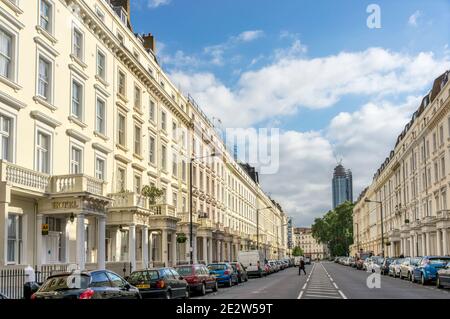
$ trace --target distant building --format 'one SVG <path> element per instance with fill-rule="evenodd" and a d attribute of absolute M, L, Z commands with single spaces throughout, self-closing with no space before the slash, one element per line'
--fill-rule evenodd
<path fill-rule="evenodd" d="M 335 167 L 333 175 L 332 184 L 332 197 L 333 195 L 332 201 L 333 209 L 335 208 L 344 202 L 347 201 L 353 202 L 353 195 L 352 176 L 352 172 L 349 170 L 347 170 L 340 164 Z"/>
<path fill-rule="evenodd" d="M 328 256 L 327 249 L 326 245 L 319 243 L 312 235 L 312 229 L 305 227 L 298 227 L 294 229 L 294 246 L 297 246 L 301 248 L 305 257 L 309 257 L 313 260 L 326 258 Z"/>

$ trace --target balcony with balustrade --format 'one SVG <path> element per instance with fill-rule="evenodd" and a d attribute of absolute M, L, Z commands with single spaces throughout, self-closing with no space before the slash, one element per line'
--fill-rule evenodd
<path fill-rule="evenodd" d="M 149 206 L 148 199 L 142 195 L 134 192 L 125 192 L 119 193 L 109 194 L 109 197 L 113 200 L 110 205 L 110 209 L 114 210 L 115 209 L 136 209 L 149 210 Z"/>

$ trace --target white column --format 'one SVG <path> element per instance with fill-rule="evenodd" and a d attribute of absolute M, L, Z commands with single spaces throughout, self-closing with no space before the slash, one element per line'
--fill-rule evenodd
<path fill-rule="evenodd" d="M 189 264 L 190 260 L 190 238 L 189 233 L 187 236 L 186 234 L 185 251 L 183 261 L 188 261 Z"/>
<path fill-rule="evenodd" d="M 64 261 L 65 263 L 69 263 L 70 261 L 70 234 L 72 223 L 71 224 L 70 219 L 69 217 L 65 219 L 64 234 L 64 239 L 63 237 L 64 243 Z"/>
<path fill-rule="evenodd" d="M 413 245 L 413 236 L 410 236 L 409 241 L 409 256 L 414 256 Z"/>
<path fill-rule="evenodd" d="M 148 253 L 149 267 L 153 267 L 153 235 L 151 231 L 150 232 L 148 238 L 149 242 L 148 243 Z"/>
<path fill-rule="evenodd" d="M 144 225 L 142 229 L 142 258 L 143 268 L 148 268 L 149 262 L 148 256 L 149 248 L 148 243 L 149 245 L 148 238 L 148 226 Z"/>
<path fill-rule="evenodd" d="M 442 254 L 441 245 L 442 240 L 441 237 L 441 231 L 442 230 L 438 229 L 436 231 L 436 255 L 440 255 Z"/>
<path fill-rule="evenodd" d="M 220 244 L 220 240 L 216 240 L 216 244 L 217 248 L 216 247 L 217 251 L 216 254 L 217 262 L 220 262 L 221 261 L 220 250 L 221 246 Z"/>
<path fill-rule="evenodd" d="M 193 262 L 195 265 L 198 261 L 197 256 L 197 236 L 195 235 L 193 235 L 192 243 L 193 247 L 192 246 L 193 252 Z"/>
<path fill-rule="evenodd" d="M 213 244 L 212 237 L 208 239 L 207 238 L 208 246 L 208 263 L 212 263 L 213 259 L 213 253 L 212 248 Z"/>
<path fill-rule="evenodd" d="M 42 238 L 42 229 L 43 215 L 41 214 L 37 214 L 36 219 L 36 263 L 38 266 L 42 265 L 43 258 L 42 247 L 43 243 Z"/>
<path fill-rule="evenodd" d="M 232 259 L 232 242 L 228 242 L 228 253 L 229 257 L 228 255 L 229 262 L 230 262 L 234 261 Z"/>
<path fill-rule="evenodd" d="M 171 247 L 172 260 L 173 266 L 176 266 L 177 264 L 177 237 L 176 232 L 172 232 L 171 239 L 172 242 Z"/>
<path fill-rule="evenodd" d="M 164 228 L 161 232 L 161 236 L 162 248 L 161 246 L 162 252 L 162 260 L 164 264 L 164 266 L 168 267 L 168 255 L 167 234 L 167 230 L 164 230 Z"/>
<path fill-rule="evenodd" d="M 428 255 L 432 254 L 431 253 L 430 249 L 431 251 L 430 238 L 430 233 L 428 232 L 425 233 L 426 243 L 426 254 Z"/>
<path fill-rule="evenodd" d="M 97 248 L 97 267 L 100 269 L 105 269 L 106 267 L 106 260 L 105 246 L 106 218 L 102 216 L 98 218 L 98 232 L 97 237 L 98 241 Z"/>
<path fill-rule="evenodd" d="M 426 255 L 426 244 L 425 235 L 423 232 L 421 235 L 421 255 L 424 256 Z"/>
<path fill-rule="evenodd" d="M 413 236 L 413 257 L 417 257 L 419 254 L 417 250 L 418 235 L 416 234 L 414 235 Z"/>
<path fill-rule="evenodd" d="M 78 214 L 77 217 L 77 223 L 76 234 L 77 232 L 76 243 L 77 251 L 76 258 L 76 262 L 80 270 L 84 270 L 85 268 L 85 259 L 86 255 L 85 250 L 85 228 L 84 221 L 85 219 L 84 214 Z"/>
<path fill-rule="evenodd" d="M 445 256 L 449 255 L 448 246 L 448 239 L 447 230 L 448 229 L 444 228 L 442 230 L 442 235 L 443 239 L 442 244 L 443 242 L 442 248 L 443 246 L 443 255 L 445 255 Z"/>
<path fill-rule="evenodd" d="M 132 271 L 136 270 L 136 226 L 134 225 L 130 225 L 129 228 L 128 240 L 129 260 L 131 264 L 132 270 Z"/>
<path fill-rule="evenodd" d="M 202 239 L 202 251 L 203 249 L 202 256 L 204 261 L 207 266 L 209 258 L 208 255 L 207 238 L 206 236 L 203 236 Z"/>

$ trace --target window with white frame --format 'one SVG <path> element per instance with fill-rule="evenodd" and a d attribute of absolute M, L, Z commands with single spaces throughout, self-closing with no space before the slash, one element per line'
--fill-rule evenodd
<path fill-rule="evenodd" d="M 155 102 L 152 100 L 150 100 L 149 107 L 149 118 L 151 121 L 155 121 Z"/>
<path fill-rule="evenodd" d="M 119 113 L 118 116 L 118 128 L 117 126 L 118 132 L 118 144 L 122 146 L 126 146 L 126 116 L 121 113 Z"/>
<path fill-rule="evenodd" d="M 134 153 L 138 155 L 141 155 L 141 127 L 137 125 L 135 125 L 134 130 Z"/>
<path fill-rule="evenodd" d="M 105 19 L 105 15 L 104 13 L 100 8 L 96 7 L 96 14 L 99 18 L 100 20 L 104 21 Z"/>
<path fill-rule="evenodd" d="M 95 130 L 100 133 L 105 135 L 106 133 L 106 125 L 105 120 L 106 122 L 106 111 L 105 102 L 102 98 L 97 98 L 96 103 L 96 115 Z"/>
<path fill-rule="evenodd" d="M 104 158 L 97 156 L 96 155 L 95 162 L 95 176 L 97 179 L 104 180 L 106 179 L 106 161 Z"/>
<path fill-rule="evenodd" d="M 80 120 L 82 120 L 83 114 L 83 88 L 82 84 L 75 80 L 72 80 L 72 102 L 71 115 L 79 119 Z"/>
<path fill-rule="evenodd" d="M 149 139 L 149 162 L 153 164 L 157 164 L 155 163 L 156 157 L 156 152 L 155 154 L 156 146 L 156 141 L 154 136 L 150 136 Z"/>
<path fill-rule="evenodd" d="M 120 167 L 120 165 L 117 169 L 117 180 L 116 191 L 120 192 L 125 190 L 126 184 L 126 170 L 124 167 Z"/>
<path fill-rule="evenodd" d="M 126 94 L 126 76 L 124 72 L 120 71 L 118 73 L 118 92 L 123 96 L 127 95 Z"/>
<path fill-rule="evenodd" d="M 139 110 L 141 109 L 141 89 L 136 85 L 135 84 L 134 93 L 134 107 Z"/>
<path fill-rule="evenodd" d="M 12 139 L 13 132 L 12 128 L 12 124 L 13 122 L 11 118 L 6 116 L 2 114 L 0 114 L 0 148 L 1 152 L 0 155 L 0 159 L 12 162 L 12 150 L 13 146 Z"/>
<path fill-rule="evenodd" d="M 14 39 L 12 35 L 8 32 L 1 28 L 0 29 L 0 75 L 13 81 L 13 69 L 14 59 L 13 55 L 14 43 Z"/>
<path fill-rule="evenodd" d="M 97 50 L 97 76 L 104 80 L 106 79 L 106 55 L 102 52 L 99 50 Z"/>
<path fill-rule="evenodd" d="M 82 166 L 83 152 L 82 148 L 76 146 L 72 146 L 71 149 L 71 155 L 70 164 L 71 174 L 81 174 L 82 172 Z"/>
<path fill-rule="evenodd" d="M 172 197 L 173 205 L 176 210 L 178 210 L 178 203 L 177 196 L 178 196 L 176 192 L 173 192 Z"/>
<path fill-rule="evenodd" d="M 167 115 L 165 111 L 161 111 L 161 129 L 165 131 L 166 131 L 167 127 Z"/>
<path fill-rule="evenodd" d="M 177 156 L 174 151 L 172 155 L 172 172 L 173 176 L 177 176 L 178 173 L 177 168 Z"/>
<path fill-rule="evenodd" d="M 182 174 L 182 178 L 183 182 L 186 182 L 186 161 L 184 160 L 182 160 L 182 166 L 181 164 Z"/>
<path fill-rule="evenodd" d="M 22 260 L 22 216 L 18 214 L 8 213 L 7 226 L 7 263 L 20 264 Z"/>
<path fill-rule="evenodd" d="M 40 0 L 40 13 L 39 15 L 40 19 L 39 23 L 40 27 L 50 33 L 52 33 L 53 23 L 53 7 L 52 3 L 46 0 Z"/>
<path fill-rule="evenodd" d="M 140 175 L 136 174 L 134 176 L 134 190 L 136 194 L 140 194 L 141 192 L 142 183 L 141 181 L 142 179 Z"/>
<path fill-rule="evenodd" d="M 51 136 L 44 132 L 38 130 L 36 140 L 36 165 L 37 171 L 44 173 L 50 173 L 50 163 L 51 141 Z"/>
<path fill-rule="evenodd" d="M 39 57 L 38 68 L 38 95 L 47 100 L 47 101 L 51 101 L 51 95 L 52 75 L 51 77 L 52 70 L 52 66 L 51 62 L 42 56 Z"/>
<path fill-rule="evenodd" d="M 177 137 L 177 124 L 174 120 L 172 123 L 172 137 L 175 141 Z"/>
<path fill-rule="evenodd" d="M 167 149 L 165 145 L 162 145 L 161 148 L 161 165 L 163 169 L 163 170 L 167 170 Z"/>
<path fill-rule="evenodd" d="M 73 43 L 72 54 L 77 58 L 81 60 L 83 60 L 83 34 L 79 29 L 75 28 L 73 28 Z"/>

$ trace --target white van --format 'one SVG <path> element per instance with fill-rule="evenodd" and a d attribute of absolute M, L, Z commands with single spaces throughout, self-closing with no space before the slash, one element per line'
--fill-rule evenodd
<path fill-rule="evenodd" d="M 255 250 L 249 251 L 239 251 L 237 261 L 241 263 L 245 268 L 249 276 L 253 275 L 255 276 L 262 277 L 264 274 L 264 257 L 261 251 Z"/>

